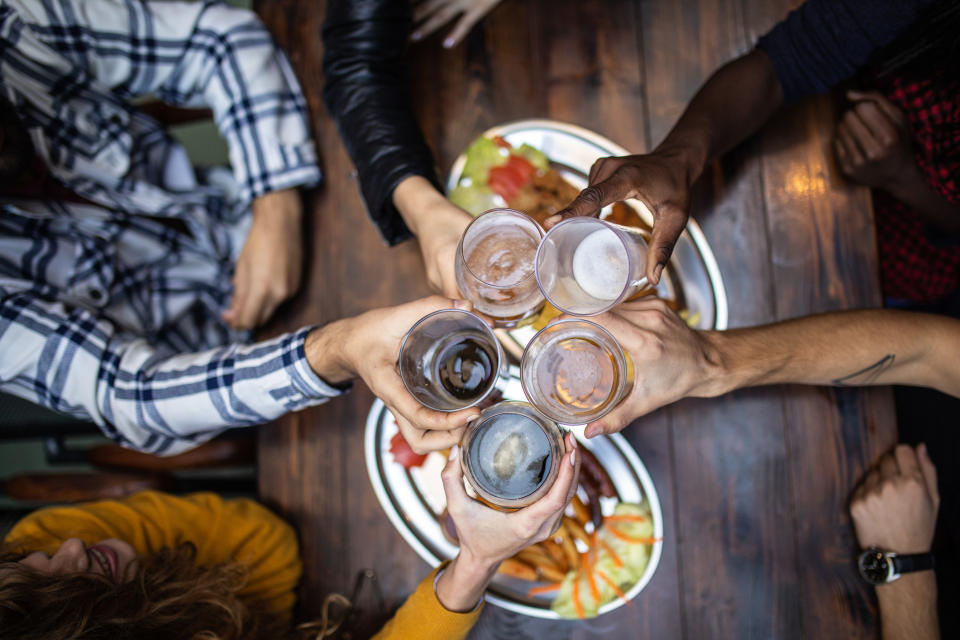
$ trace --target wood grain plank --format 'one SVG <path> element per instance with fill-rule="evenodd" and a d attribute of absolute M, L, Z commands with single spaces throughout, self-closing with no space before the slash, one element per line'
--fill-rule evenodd
<path fill-rule="evenodd" d="M 796 559 L 792 533 L 794 514 L 789 489 L 788 452 L 785 439 L 783 405 L 776 389 L 742 391 L 720 399 L 681 402 L 664 410 L 670 415 L 675 457 L 679 549 L 685 637 L 793 637 L 798 624 Z M 773 294 L 776 283 L 771 279 L 761 176 L 756 141 L 750 140 L 707 169 L 693 193 L 692 214 L 700 222 L 720 265 L 730 305 L 732 327 L 769 322 L 774 316 Z M 673 125 L 694 92 L 718 66 L 749 49 L 748 28 L 736 2 L 654 3 L 644 4 L 643 30 L 651 139 L 657 143 Z"/>

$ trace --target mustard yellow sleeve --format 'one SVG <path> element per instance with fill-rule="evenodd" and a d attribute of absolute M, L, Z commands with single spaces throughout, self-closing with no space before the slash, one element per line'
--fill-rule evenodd
<path fill-rule="evenodd" d="M 414 592 L 397 611 L 393 618 L 374 636 L 374 640 L 435 640 L 441 638 L 445 640 L 464 640 L 480 615 L 483 605 L 468 613 L 457 613 L 445 609 L 436 596 L 434 585 L 437 574 L 440 570 L 446 567 L 445 563 L 430 573 L 418 586 Z"/>
<path fill-rule="evenodd" d="M 142 555 L 190 541 L 196 546 L 198 566 L 237 562 L 249 568 L 249 580 L 239 594 L 262 603 L 270 613 L 289 619 L 295 600 L 294 591 L 301 573 L 296 535 L 289 525 L 254 501 L 243 499 L 225 501 L 215 494 L 203 492 L 180 497 L 149 490 L 121 500 L 103 501 L 42 509 L 30 514 L 16 524 L 6 538 L 8 544 L 29 551 L 40 550 L 53 554 L 65 538 L 78 537 L 89 545 L 111 537 L 127 541 Z"/>

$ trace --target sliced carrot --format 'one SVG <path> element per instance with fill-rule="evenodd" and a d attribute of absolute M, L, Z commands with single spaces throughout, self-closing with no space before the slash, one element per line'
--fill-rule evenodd
<path fill-rule="evenodd" d="M 560 589 L 562 583 L 557 582 L 549 584 L 531 588 L 527 592 L 529 596 L 540 595 L 540 594 L 549 593 Z"/>
<path fill-rule="evenodd" d="M 636 515 L 612 515 L 604 518 L 604 522 L 645 522 L 646 518 L 644 516 Z"/>
<path fill-rule="evenodd" d="M 619 597 L 624 600 L 625 603 L 630 604 L 624 592 L 607 576 L 603 572 L 598 570 L 596 573 L 616 594 Z"/>
<path fill-rule="evenodd" d="M 597 606 L 601 605 L 601 599 L 600 594 L 593 576 L 589 555 L 589 553 L 585 553 L 581 555 L 582 559 L 582 566 L 586 576 L 590 594 Z"/>
<path fill-rule="evenodd" d="M 580 599 L 579 588 L 579 578 L 577 577 L 573 581 L 572 600 L 577 617 L 581 619 L 585 618 L 585 613 Z"/>
<path fill-rule="evenodd" d="M 599 542 L 602 547 L 610 556 L 612 560 L 617 568 L 623 568 L 624 564 L 622 560 L 619 556 L 605 540 L 598 538 Z"/>

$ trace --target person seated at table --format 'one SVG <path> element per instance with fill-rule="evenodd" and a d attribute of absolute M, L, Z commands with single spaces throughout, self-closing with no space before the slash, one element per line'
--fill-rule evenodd
<path fill-rule="evenodd" d="M 934 535 L 940 501 L 936 470 L 924 444 L 915 449 L 907 445 L 899 445 L 891 452 L 885 454 L 866 474 L 851 496 L 850 511 L 857 540 L 863 550 L 871 549 L 898 554 L 927 554 L 933 547 Z M 882 639 L 887 640 L 934 640 L 940 637 L 937 608 L 938 584 L 932 569 L 904 573 L 893 581 L 876 585 Z M 946 602 L 947 608 L 954 603 Z"/>
<path fill-rule="evenodd" d="M 248 499 L 224 500 L 209 492 L 181 497 L 147 491 L 125 499 L 43 509 L 26 516 L 8 533 L 0 559 L 0 638 L 30 639 L 135 637 L 142 640 L 204 637 L 256 639 L 294 637 L 291 621 L 297 583 L 302 571 L 294 530 L 263 507 Z M 568 435 L 561 473 L 548 494 L 534 504 L 513 513 L 498 512 L 466 496 L 456 446 L 441 474 L 449 510 L 460 538 L 460 551 L 453 560 L 430 572 L 375 638 L 404 640 L 463 639 L 480 614 L 483 593 L 500 562 L 525 547 L 550 535 L 576 489 L 580 462 L 574 437 Z"/>
<path fill-rule="evenodd" d="M 960 293 L 960 188 L 956 179 L 960 155 L 958 117 L 960 83 L 955 62 L 959 53 L 960 7 L 952 0 L 809 0 L 759 39 L 755 49 L 719 68 L 699 90 L 665 139 L 650 153 L 598 160 L 590 172 L 591 183 L 568 207 L 546 222 L 547 227 L 571 215 L 597 215 L 602 206 L 628 198 L 640 198 L 653 213 L 654 223 L 646 273 L 655 284 L 687 222 L 691 187 L 710 162 L 757 131 L 778 109 L 810 94 L 823 93 L 860 74 L 859 83 L 880 88 L 883 92 L 848 91 L 849 104 L 838 125 L 833 146 L 842 172 L 854 180 L 880 189 L 877 218 L 883 287 L 888 297 L 917 302 L 943 301 Z M 954 301 L 954 313 L 960 314 L 960 300 Z M 886 206 L 891 197 L 901 204 Z"/>
<path fill-rule="evenodd" d="M 444 415 L 421 408 L 406 392 L 393 368 L 401 335 L 421 316 L 450 304 L 449 300 L 431 299 L 251 344 L 248 330 L 268 319 L 280 301 L 295 291 L 302 270 L 301 203 L 296 188 L 315 184 L 319 178 L 304 98 L 287 61 L 253 13 L 217 4 L 98 0 L 71 0 L 53 5 L 31 0 L 12 0 L 0 6 L 0 87 L 0 368 L 0 389 L 98 424 L 108 437 L 129 447 L 160 454 L 180 453 L 226 428 L 257 424 L 344 393 L 343 383 L 358 375 L 386 401 L 415 451 L 447 447 L 459 438 L 455 432 L 476 410 Z M 129 101 L 148 94 L 178 106 L 208 106 L 229 147 L 232 173 L 211 171 L 197 179 L 182 147 L 152 118 Z"/>
<path fill-rule="evenodd" d="M 460 236 L 471 219 L 469 214 L 446 199 L 435 169 L 434 161 L 413 112 L 407 86 L 406 47 L 413 16 L 409 2 L 331 0 L 327 5 L 323 34 L 324 103 L 336 123 L 344 144 L 357 169 L 360 189 L 369 215 L 387 244 L 394 245 L 415 235 L 418 240 L 429 283 L 433 289 L 451 297 L 460 297 L 454 276 L 454 257 Z M 427 15 L 452 16 L 446 11 L 429 15 L 430 2 L 418 7 L 418 15 L 427 21 L 422 27 L 437 26 Z"/>

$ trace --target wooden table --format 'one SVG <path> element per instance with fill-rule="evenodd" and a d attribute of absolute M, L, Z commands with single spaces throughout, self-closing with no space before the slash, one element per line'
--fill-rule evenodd
<path fill-rule="evenodd" d="M 777 387 L 738 392 L 719 399 L 684 401 L 643 418 L 623 432 L 647 465 L 660 494 L 665 518 L 665 551 L 653 580 L 632 604 L 591 622 L 544 622 L 487 606 L 473 638 L 854 638 L 877 636 L 874 595 L 857 579 L 852 559 L 856 547 L 845 506 L 847 496 L 866 466 L 896 440 L 890 391 Z M 798 0 L 685 1 L 507 0 L 458 48 L 444 52 L 437 37 L 412 49 L 413 90 L 423 128 L 443 171 L 476 135 L 492 125 L 520 118 L 545 117 L 585 126 L 636 152 L 647 150 L 663 137 L 697 88 L 718 65 L 745 51 Z M 719 262 L 729 297 L 731 326 L 745 326 L 827 310 L 879 306 L 875 241 L 869 193 L 844 182 L 830 158 L 829 145 L 837 111 L 824 97 L 784 111 L 755 136 L 705 172 L 691 207 Z M 362 459 L 362 431 L 373 395 L 360 383 L 349 395 L 259 429 L 259 486 L 263 500 L 298 526 L 307 573 L 301 590 L 302 616 L 317 615 L 325 593 L 347 591 L 360 568 L 374 567 L 388 600 L 395 604 L 409 594 L 428 569 L 391 526 L 373 494 Z M 308 274 L 301 294 L 272 328 L 276 330 L 329 321 L 427 294 L 416 244 L 385 248 L 365 215 L 352 166 L 321 103 L 320 0 L 258 0 L 258 10 L 292 58 L 310 103 L 326 176 L 325 188 L 313 198 Z"/>

